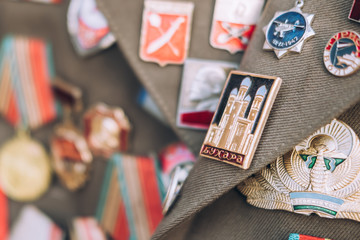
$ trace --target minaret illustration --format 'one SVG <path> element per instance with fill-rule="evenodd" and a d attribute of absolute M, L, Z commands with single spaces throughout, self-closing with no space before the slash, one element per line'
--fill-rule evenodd
<path fill-rule="evenodd" d="M 225 149 L 242 154 L 246 155 L 253 140 L 253 134 L 256 126 L 255 123 L 260 116 L 261 112 L 259 111 L 265 99 L 266 94 L 268 90 L 265 85 L 259 86 L 255 94 L 252 94 L 254 99 L 252 100 L 251 91 L 252 93 L 252 81 L 249 77 L 245 77 L 238 89 L 234 88 L 231 92 L 228 98 L 227 104 L 224 110 L 219 124 L 213 123 L 210 127 L 206 138 L 205 143 L 214 147 Z"/>

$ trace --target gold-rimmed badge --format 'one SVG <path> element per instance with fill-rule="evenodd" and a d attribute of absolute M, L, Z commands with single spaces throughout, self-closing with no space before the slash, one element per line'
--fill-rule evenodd
<path fill-rule="evenodd" d="M 51 149 L 54 169 L 56 173 L 65 187 L 72 191 L 78 190 L 80 188 L 85 185 L 86 182 L 89 177 L 93 158 L 87 143 L 82 133 L 78 130 L 73 122 L 72 117 L 73 114 L 82 110 L 82 91 L 77 87 L 69 83 L 58 77 L 57 77 L 52 85 L 57 98 L 61 101 L 63 108 L 63 122 L 55 127 L 54 133 L 51 140 Z"/>
<path fill-rule="evenodd" d="M 118 151 L 122 152 L 128 150 L 128 139 L 131 128 L 130 122 L 122 109 L 117 107 L 110 107 L 103 103 L 98 103 L 93 107 L 86 112 L 84 116 L 84 124 L 85 132 L 84 134 L 87 141 L 92 152 L 97 155 L 102 155 L 106 157 L 110 157 L 113 153 Z"/>
<path fill-rule="evenodd" d="M 51 180 L 51 170 L 49 157 L 41 144 L 33 139 L 24 131 L 19 131 L 17 135 L 2 146 L 0 150 L 0 180 L 1 186 L 7 196 L 16 201 L 31 201 L 40 197 L 47 189 Z"/>
<path fill-rule="evenodd" d="M 360 154 L 360 142 L 359 138 L 356 134 L 348 125 L 341 121 L 335 119 L 320 129 L 299 144 L 290 152 L 279 158 L 273 163 L 240 184 L 238 188 L 247 198 L 247 202 L 252 205 L 262 208 L 283 210 L 308 215 L 314 213 L 322 217 L 331 218 L 345 218 L 360 221 L 360 211 L 359 207 L 360 201 L 360 161 L 358 161 Z"/>
<path fill-rule="evenodd" d="M 221 161 L 245 169 L 249 168 L 271 109 L 281 84 L 281 79 L 277 77 L 273 77 L 237 71 L 232 71 L 229 75 L 221 96 L 219 104 L 212 121 L 201 149 L 200 155 Z"/>
<path fill-rule="evenodd" d="M 51 171 L 49 158 L 45 150 L 38 141 L 31 138 L 29 131 L 32 129 L 38 128 L 54 119 L 58 114 L 53 94 L 51 90 L 51 81 L 54 73 L 51 58 L 51 49 L 48 43 L 41 39 L 22 36 L 17 36 L 7 35 L 2 39 L 0 51 L 1 52 L 0 63 L 2 67 L 0 71 L 0 96 L 0 113 L 17 129 L 18 134 L 3 145 L 0 150 L 0 183 L 6 195 L 16 201 L 31 201 L 35 200 L 43 194 L 49 186 L 51 178 Z"/>
<path fill-rule="evenodd" d="M 70 190 L 74 191 L 78 189 L 83 186 L 86 182 L 89 176 L 91 168 L 92 160 L 93 160 L 92 155 L 84 138 L 79 130 L 74 127 L 70 125 L 60 125 L 56 127 L 54 135 L 52 138 L 51 143 L 53 162 L 55 171 L 59 177 L 62 183 Z"/>

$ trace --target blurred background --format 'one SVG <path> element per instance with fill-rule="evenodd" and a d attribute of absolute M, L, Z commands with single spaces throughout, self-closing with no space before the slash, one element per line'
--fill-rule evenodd
<path fill-rule="evenodd" d="M 88 57 L 82 57 L 77 54 L 71 41 L 67 26 L 67 14 L 69 1 L 63 0 L 57 4 L 49 4 L 21 1 L 0 0 L 0 39 L 9 34 L 40 38 L 48 42 L 52 47 L 55 75 L 63 80 L 80 88 L 83 93 L 83 110 L 75 114 L 74 122 L 79 130 L 83 132 L 83 115 L 85 111 L 98 102 L 122 108 L 128 117 L 132 127 L 129 137 L 129 146 L 127 153 L 135 155 L 149 156 L 150 153 L 157 153 L 169 144 L 179 141 L 172 130 L 147 112 L 138 103 L 138 96 L 142 87 L 131 70 L 115 44 Z M 70 222 L 74 217 L 85 216 L 94 216 L 99 199 L 108 158 L 95 155 L 89 179 L 83 188 L 74 192 L 67 189 L 61 184 L 58 177 L 54 174 L 52 175 L 50 187 L 39 199 L 30 202 L 56 223 L 62 230 L 67 231 Z M 49 154 L 50 150 L 50 140 L 54 132 L 54 127 L 62 121 L 60 116 L 56 120 L 31 131 L 31 136 L 42 144 Z M 4 144 L 16 134 L 14 128 L 3 116 L 0 120 L 0 145 Z M 9 227 L 13 226 L 23 206 L 29 202 L 24 203 L 8 199 Z"/>

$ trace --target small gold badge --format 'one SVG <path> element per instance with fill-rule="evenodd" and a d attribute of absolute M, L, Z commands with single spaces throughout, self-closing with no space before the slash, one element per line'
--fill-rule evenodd
<path fill-rule="evenodd" d="M 360 163 L 359 159 L 360 155 L 360 143 L 359 138 L 349 126 L 338 120 L 334 120 L 297 145 L 292 152 L 290 152 L 279 158 L 273 163 L 245 181 L 238 186 L 239 190 L 247 197 L 247 203 L 261 208 L 285 210 L 292 212 L 308 215 L 314 213 L 322 217 L 331 218 L 345 218 L 360 221 L 360 211 L 359 207 L 360 201 Z"/>
<path fill-rule="evenodd" d="M 128 146 L 128 136 L 131 129 L 130 123 L 127 117 L 122 109 L 116 107 L 112 108 L 102 103 L 99 103 L 92 108 L 87 111 L 84 116 L 85 136 L 90 148 L 95 155 L 102 155 L 106 157 L 110 157 L 113 153 L 118 151 L 122 152 L 127 150 Z"/>
<path fill-rule="evenodd" d="M 235 166 L 245 169 L 249 168 L 270 111 L 281 84 L 281 79 L 277 77 L 273 77 L 237 71 L 232 71 L 229 75 L 220 99 L 218 107 L 208 131 L 204 142 L 200 152 L 200 155 L 228 163 Z"/>
<path fill-rule="evenodd" d="M 51 170 L 49 158 L 43 146 L 38 142 L 34 140 L 25 132 L 19 131 L 17 136 L 5 143 L 0 150 L 0 179 L 1 187 L 9 198 L 18 201 L 32 201 L 38 199 L 49 187 L 51 179 Z"/>
<path fill-rule="evenodd" d="M 90 172 L 92 163 L 92 155 L 84 138 L 80 132 L 76 128 L 71 125 L 58 125 L 55 130 L 53 138 L 52 136 L 51 146 L 54 168 L 61 181 L 69 190 L 74 191 L 82 187 L 86 182 L 89 177 Z"/>

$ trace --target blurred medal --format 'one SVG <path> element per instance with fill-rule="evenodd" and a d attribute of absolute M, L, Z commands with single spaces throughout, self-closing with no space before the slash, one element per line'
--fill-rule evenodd
<path fill-rule="evenodd" d="M 124 112 L 121 108 L 113 107 L 109 107 L 103 103 L 99 103 L 93 107 L 86 112 L 84 116 L 85 137 L 88 143 L 90 148 L 94 154 L 99 155 L 106 157 L 110 157 L 113 153 L 118 151 L 122 152 L 128 150 L 128 136 L 131 129 L 131 126 L 127 117 Z"/>
<path fill-rule="evenodd" d="M 3 145 L 0 151 L 0 180 L 2 188 L 8 197 L 18 201 L 33 201 L 43 194 L 48 188 L 51 178 L 51 170 L 48 156 L 42 145 L 36 141 L 30 138 L 30 136 L 24 132 L 20 131 L 19 130 L 18 135 Z"/>
<path fill-rule="evenodd" d="M 168 211 L 172 206 L 179 195 L 181 189 L 184 183 L 187 178 L 189 173 L 192 168 L 194 163 L 189 161 L 189 162 L 184 163 L 176 166 L 171 175 L 171 178 L 167 193 L 163 203 L 163 214 L 166 214 Z"/>
<path fill-rule="evenodd" d="M 28 129 L 37 128 L 52 120 L 56 117 L 56 108 L 50 85 L 50 79 L 52 78 L 51 53 L 48 44 L 41 39 L 29 38 L 18 36 L 7 36 L 3 39 L 0 51 L 0 111 L 9 122 L 18 129 L 18 135 L 4 144 L 0 150 L 0 183 L 6 195 L 14 200 L 21 201 L 31 201 L 36 199 L 42 195 L 47 189 L 50 183 L 51 177 L 51 171 L 49 159 L 45 150 L 41 144 L 31 138 Z"/>
<path fill-rule="evenodd" d="M 67 19 L 68 30 L 75 48 L 78 54 L 82 56 L 86 56 L 97 52 L 107 48 L 111 46 L 115 41 L 115 37 L 110 31 L 107 21 L 101 12 L 97 8 L 95 0 L 71 0 L 69 7 Z"/>
<path fill-rule="evenodd" d="M 174 143 L 169 145 L 160 152 L 159 157 L 161 162 L 163 175 L 163 180 L 164 184 L 167 188 L 166 196 L 163 202 L 163 214 L 166 214 L 173 204 L 179 195 L 181 188 L 194 164 L 196 158 L 187 147 L 184 143 L 178 142 L 180 143 Z"/>
<path fill-rule="evenodd" d="M 88 178 L 93 158 L 85 139 L 80 131 L 74 125 L 71 118 L 72 112 L 79 111 L 82 109 L 82 105 L 81 100 L 82 94 L 81 90 L 57 78 L 53 85 L 56 94 L 62 103 L 64 111 L 64 116 L 63 123 L 55 127 L 54 134 L 51 141 L 51 148 L 54 168 L 62 183 L 70 190 L 75 191 L 84 185 Z"/>

